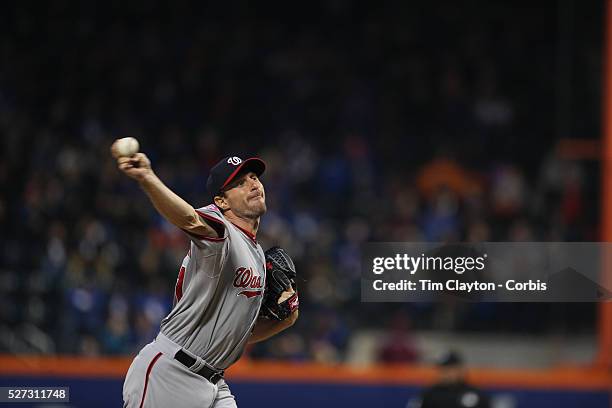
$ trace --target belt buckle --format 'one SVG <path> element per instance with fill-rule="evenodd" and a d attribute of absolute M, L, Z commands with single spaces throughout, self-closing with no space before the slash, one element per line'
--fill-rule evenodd
<path fill-rule="evenodd" d="M 210 376 L 209 380 L 211 383 L 216 384 L 219 380 L 223 378 L 221 373 L 215 372 Z"/>

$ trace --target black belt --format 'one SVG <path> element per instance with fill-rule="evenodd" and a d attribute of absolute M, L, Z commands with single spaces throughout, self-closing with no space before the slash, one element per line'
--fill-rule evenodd
<path fill-rule="evenodd" d="M 204 366 L 197 371 L 195 373 L 205 378 L 213 384 L 216 384 L 219 380 L 223 378 L 224 371 L 218 372 L 206 366 Z M 180 350 L 175 354 L 174 358 L 188 368 L 192 367 L 196 362 L 197 360 L 182 350 Z"/>

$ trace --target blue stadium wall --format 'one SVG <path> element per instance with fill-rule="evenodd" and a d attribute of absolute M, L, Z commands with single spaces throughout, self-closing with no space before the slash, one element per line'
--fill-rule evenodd
<path fill-rule="evenodd" d="M 421 389 L 414 387 L 306 383 L 294 382 L 286 383 L 272 382 L 230 381 L 230 386 L 237 400 L 238 406 L 242 408 L 264 408 L 283 407 L 300 408 L 349 407 L 353 408 L 390 407 L 405 408 L 409 400 L 417 397 Z M 107 407 L 122 407 L 122 380 L 115 378 L 80 378 L 12 377 L 0 377 L 0 386 L 69 386 L 71 403 L 62 405 L 53 404 L 53 407 L 63 406 L 84 408 Z M 504 389 L 502 390 L 486 390 L 492 395 L 499 394 L 512 395 L 517 408 L 540 408 L 544 407 L 567 408 L 610 408 L 610 392 L 600 391 L 572 391 Z M 0 406 L 33 407 L 51 408 L 49 404 L 33 404 L 19 403 Z"/>

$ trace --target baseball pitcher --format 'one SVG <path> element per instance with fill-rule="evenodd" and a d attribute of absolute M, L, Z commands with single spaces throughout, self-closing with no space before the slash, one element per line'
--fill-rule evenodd
<path fill-rule="evenodd" d="M 226 157 L 211 169 L 207 182 L 207 189 L 213 204 L 195 209 L 168 188 L 153 172 L 149 159 L 142 152 L 123 157 L 115 142 L 111 149 L 121 171 L 137 181 L 159 213 L 170 222 L 185 232 L 190 239 L 190 248 L 180 267 L 175 288 L 173 310 L 162 320 L 159 334 L 153 342 L 144 347 L 134 359 L 128 371 L 123 388 L 124 407 L 216 407 L 236 407 L 235 399 L 223 377 L 224 370 L 240 358 L 246 345 L 266 339 L 293 325 L 298 316 L 298 301 L 295 283 L 295 267 L 289 256 L 280 248 L 274 247 L 264 253 L 256 238 L 261 216 L 266 212 L 265 191 L 259 177 L 265 170 L 265 163 L 256 157 L 242 161 L 239 157 Z"/>

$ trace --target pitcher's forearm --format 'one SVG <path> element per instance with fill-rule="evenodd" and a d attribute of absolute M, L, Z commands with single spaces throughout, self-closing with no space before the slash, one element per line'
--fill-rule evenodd
<path fill-rule="evenodd" d="M 118 155 L 117 148 L 120 139 L 111 146 L 111 151 L 116 159 L 120 170 L 128 176 L 137 181 L 148 196 L 150 200 L 159 213 L 171 223 L 179 228 L 196 235 L 207 237 L 219 237 L 219 232 L 206 223 L 196 212 L 194 208 L 171 190 L 156 176 L 151 167 L 151 163 L 145 154 L 139 152 L 128 157 Z"/>
<path fill-rule="evenodd" d="M 256 343 L 267 339 L 283 331 L 292 326 L 296 322 L 299 313 L 297 308 L 288 318 L 282 321 L 270 320 L 262 318 L 258 319 L 251 335 L 248 341 L 248 344 Z"/>

